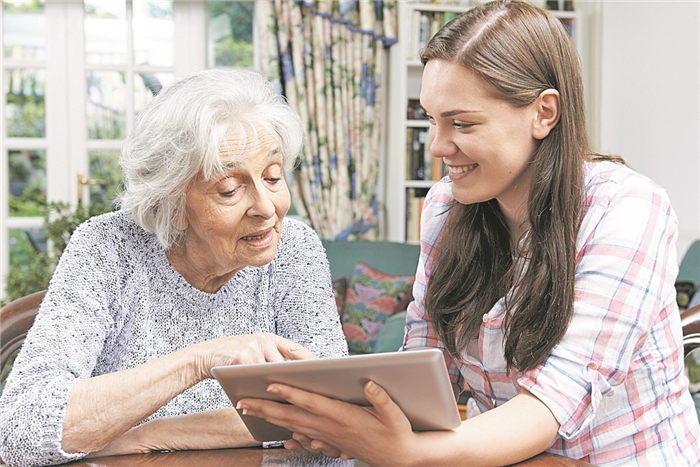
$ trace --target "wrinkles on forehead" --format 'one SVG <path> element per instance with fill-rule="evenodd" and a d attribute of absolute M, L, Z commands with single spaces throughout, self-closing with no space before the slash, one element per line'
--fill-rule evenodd
<path fill-rule="evenodd" d="M 219 146 L 219 161 L 217 170 L 223 170 L 229 168 L 234 168 L 244 160 L 254 156 L 259 157 L 264 156 L 271 160 L 276 157 L 282 159 L 279 143 L 272 133 L 259 126 L 250 126 L 246 128 L 242 127 L 230 126 Z"/>

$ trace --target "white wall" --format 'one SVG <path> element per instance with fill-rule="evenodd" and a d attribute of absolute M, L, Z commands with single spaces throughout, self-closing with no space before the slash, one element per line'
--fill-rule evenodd
<path fill-rule="evenodd" d="M 678 247 L 679 261 L 692 240 L 700 237 L 700 1 L 619 1 L 605 0 L 602 5 L 602 14 L 600 112 L 600 138 L 599 151 L 621 155 L 637 171 L 649 177 L 667 190 L 679 220 L 679 238 Z"/>

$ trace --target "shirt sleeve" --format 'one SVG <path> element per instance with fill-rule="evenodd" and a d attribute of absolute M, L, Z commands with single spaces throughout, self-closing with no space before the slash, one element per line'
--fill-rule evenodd
<path fill-rule="evenodd" d="M 448 208 L 452 199 L 450 185 L 444 180 L 435 184 L 430 190 L 425 199 L 421 219 L 421 250 L 413 290 L 414 300 L 408 305 L 407 314 L 406 329 L 403 346 L 400 350 L 414 350 L 428 348 L 442 349 L 451 382 L 464 391 L 464 379 L 457 364 L 444 347 L 427 317 L 424 302 L 426 289 L 437 253 L 436 245 L 448 216 Z"/>
<path fill-rule="evenodd" d="M 629 373 L 644 365 L 656 365 L 660 345 L 667 347 L 663 352 L 675 353 L 674 342 L 680 342 L 680 329 L 669 329 L 667 319 L 670 313 L 676 313 L 674 283 L 677 272 L 675 243 L 677 235 L 677 222 L 666 193 L 641 176 L 633 175 L 587 197 L 585 216 L 578 237 L 574 315 L 566 334 L 542 365 L 520 376 L 518 382 L 547 405 L 560 424 L 560 435 L 567 440 L 575 437 L 588 427 L 596 415 L 604 397 L 614 395 L 616 387 L 624 383 Z M 647 338 L 655 324 L 672 334 L 668 340 L 671 344 L 648 343 Z"/>
<path fill-rule="evenodd" d="M 77 229 L 61 257 L 37 316 L 16 359 L 0 400 L 0 456 L 10 466 L 49 465 L 75 460 L 85 455 L 80 453 L 66 454 L 61 447 L 63 421 L 68 400 L 73 387 L 79 379 L 90 377 L 112 323 L 103 300 L 105 285 L 103 273 L 107 267 L 99 247 L 100 240 L 95 239 L 89 222 Z"/>
<path fill-rule="evenodd" d="M 276 259 L 274 284 L 277 288 L 277 298 L 275 302 L 276 324 L 276 334 L 294 341 L 307 348 L 319 357 L 333 357 L 346 356 L 348 352 L 347 342 L 343 333 L 332 288 L 330 268 L 324 249 L 316 233 L 309 227 L 301 223 L 287 219 L 284 225 L 283 240 L 279 247 L 279 255 Z"/>

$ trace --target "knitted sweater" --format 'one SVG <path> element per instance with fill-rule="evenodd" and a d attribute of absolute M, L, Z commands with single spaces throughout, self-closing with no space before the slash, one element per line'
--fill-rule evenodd
<path fill-rule="evenodd" d="M 81 458 L 83 454 L 67 454 L 61 448 L 62 427 L 68 398 L 75 383 L 81 379 L 131 368 L 199 342 L 226 336 L 271 332 L 299 343 L 321 357 L 347 355 L 347 348 L 332 293 L 330 271 L 323 247 L 313 230 L 298 221 L 285 219 L 276 255 L 272 262 L 261 267 L 245 267 L 214 294 L 195 289 L 170 265 L 156 237 L 139 227 L 128 212 L 119 211 L 91 218 L 76 230 L 61 258 L 37 317 L 15 362 L 0 400 L 0 457 L 10 466 L 29 466 L 61 463 Z M 163 406 L 147 420 L 232 406 L 216 380 L 209 379 L 196 384 Z"/>

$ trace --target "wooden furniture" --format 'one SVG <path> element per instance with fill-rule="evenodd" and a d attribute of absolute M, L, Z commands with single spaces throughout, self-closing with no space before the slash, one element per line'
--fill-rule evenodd
<path fill-rule="evenodd" d="M 341 467 L 369 467 L 366 463 L 358 460 L 342 462 L 321 456 L 303 455 L 281 449 L 240 448 L 234 449 L 192 451 L 183 451 L 86 459 L 65 465 L 73 467 L 136 467 L 140 466 L 157 467 L 253 467 L 264 466 L 295 467 L 321 467 L 326 466 Z M 590 467 L 592 464 L 548 453 L 543 453 L 532 458 L 514 465 L 520 467 Z"/>
<path fill-rule="evenodd" d="M 40 291 L 30 295 L 20 298 L 11 302 L 0 309 L 0 372 L 14 352 L 20 348 L 26 337 L 27 332 L 33 323 L 46 291 Z"/>
<path fill-rule="evenodd" d="M 683 330 L 683 339 L 684 351 L 686 355 L 695 348 L 700 347 L 700 304 L 693 307 L 682 311 L 681 312 L 681 322 Z"/>

